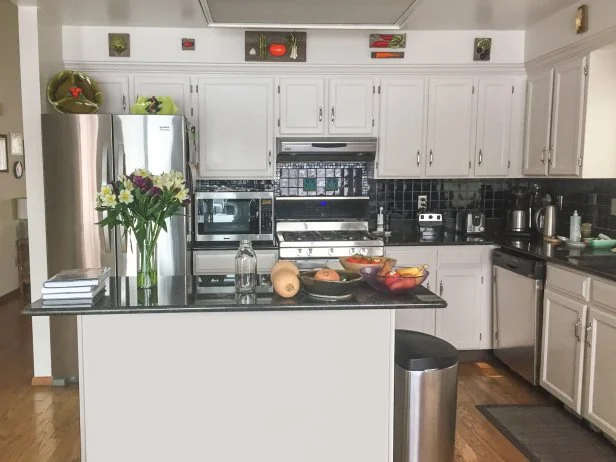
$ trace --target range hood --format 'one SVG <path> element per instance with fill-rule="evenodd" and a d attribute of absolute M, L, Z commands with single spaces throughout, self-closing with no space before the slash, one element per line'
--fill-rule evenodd
<path fill-rule="evenodd" d="M 198 0 L 209 27 L 237 27 L 241 28 L 294 29 L 400 29 L 410 15 L 418 0 L 299 0 Z"/>
<path fill-rule="evenodd" d="M 277 160 L 286 161 L 371 161 L 375 159 L 377 147 L 377 138 L 315 138 L 277 138 Z"/>

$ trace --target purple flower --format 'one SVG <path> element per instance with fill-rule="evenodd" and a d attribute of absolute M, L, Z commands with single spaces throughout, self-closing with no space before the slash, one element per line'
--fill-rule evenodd
<path fill-rule="evenodd" d="M 186 205 L 190 204 L 191 200 L 189 197 L 183 200 L 182 205 L 186 206 Z"/>
<path fill-rule="evenodd" d="M 160 196 L 162 193 L 162 189 L 159 188 L 155 186 L 153 186 L 147 193 L 147 195 L 154 196 Z"/>
<path fill-rule="evenodd" d="M 150 178 L 146 178 L 139 176 L 134 176 L 132 180 L 133 184 L 143 192 L 147 192 L 148 191 L 152 188 L 153 184 L 151 179 Z"/>

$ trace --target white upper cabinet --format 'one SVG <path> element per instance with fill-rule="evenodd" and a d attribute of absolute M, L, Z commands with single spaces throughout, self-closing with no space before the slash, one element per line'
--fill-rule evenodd
<path fill-rule="evenodd" d="M 87 72 L 98 85 L 103 95 L 103 103 L 97 113 L 104 114 L 128 114 L 130 109 L 129 84 L 129 75 L 125 74 Z"/>
<path fill-rule="evenodd" d="M 427 176 L 445 178 L 469 176 L 474 145 L 474 116 L 473 112 L 474 90 L 473 78 L 434 78 L 430 81 L 427 138 Z"/>
<path fill-rule="evenodd" d="M 553 106 L 552 115 L 551 143 L 549 161 L 549 175 L 577 176 L 581 174 L 584 126 L 584 116 L 586 96 L 586 67 L 587 57 L 566 61 L 556 66 L 554 73 Z"/>
<path fill-rule="evenodd" d="M 375 119 L 374 121 L 375 91 L 376 93 L 374 78 L 334 78 L 329 80 L 329 106 L 328 117 L 329 125 L 328 132 L 333 135 L 351 134 L 356 135 L 372 135 L 374 131 Z"/>
<path fill-rule="evenodd" d="M 475 153 L 475 176 L 506 176 L 508 172 L 510 150 L 513 96 L 514 83 L 512 78 L 479 78 L 478 85 L 477 134 Z"/>
<path fill-rule="evenodd" d="M 157 96 L 166 96 L 171 97 L 178 109 L 178 115 L 184 115 L 191 118 L 191 84 L 190 77 L 186 77 L 169 75 L 140 75 L 133 78 L 133 97 L 131 104 L 135 102 L 138 97 L 143 96 L 148 97 Z"/>
<path fill-rule="evenodd" d="M 265 77 L 217 77 L 198 79 L 199 91 L 199 164 L 200 177 L 211 179 L 271 179 L 274 175 L 274 160 L 273 146 L 274 138 L 273 121 L 274 79 Z"/>
<path fill-rule="evenodd" d="M 279 91 L 279 113 L 278 122 L 280 136 L 301 134 L 320 135 L 324 134 L 326 108 L 325 103 L 325 78 L 280 78 L 278 87 Z"/>
<path fill-rule="evenodd" d="M 548 169 L 548 152 L 550 145 L 550 133 L 553 87 L 553 71 L 549 70 L 528 77 L 525 138 L 523 174 L 528 175 L 547 175 Z"/>
<path fill-rule="evenodd" d="M 426 78 L 389 78 L 381 80 L 380 109 L 379 136 L 379 149 L 376 170 L 376 177 L 381 178 L 405 178 L 420 177 L 424 169 L 425 155 L 426 95 Z"/>

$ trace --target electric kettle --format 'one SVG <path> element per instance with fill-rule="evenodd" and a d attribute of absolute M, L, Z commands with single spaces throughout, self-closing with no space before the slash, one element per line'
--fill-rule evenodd
<path fill-rule="evenodd" d="M 541 208 L 535 213 L 534 220 L 536 229 L 544 235 L 542 236 L 549 238 L 553 238 L 556 236 L 557 222 L 557 207 L 554 205 L 548 205 Z"/>

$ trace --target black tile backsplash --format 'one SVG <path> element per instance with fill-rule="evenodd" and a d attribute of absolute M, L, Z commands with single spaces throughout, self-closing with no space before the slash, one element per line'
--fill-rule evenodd
<path fill-rule="evenodd" d="M 486 214 L 486 218 L 504 219 L 506 215 L 506 208 L 510 183 L 505 180 L 454 180 L 418 179 L 416 180 L 372 180 L 370 189 L 371 207 L 376 217 L 377 209 L 382 206 L 387 211 L 391 212 L 392 217 L 410 219 L 415 218 L 418 211 L 418 198 L 422 195 L 427 196 L 429 210 L 443 212 L 460 209 L 470 209 L 482 211 Z"/>
<path fill-rule="evenodd" d="M 558 195 L 563 195 L 563 207 L 559 216 L 558 234 L 569 236 L 569 218 L 575 209 L 582 217 L 582 222 L 593 223 L 593 236 L 601 232 L 616 238 L 616 216 L 611 215 L 611 200 L 616 197 L 616 180 L 546 179 L 526 179 L 514 180 L 504 179 L 470 180 L 415 179 L 399 180 L 370 180 L 366 183 L 370 200 L 371 221 L 375 221 L 378 207 L 383 206 L 385 211 L 390 211 L 393 218 L 414 219 L 417 213 L 418 195 L 428 195 L 429 210 L 444 212 L 449 210 L 468 209 L 483 211 L 488 219 L 505 220 L 510 206 L 510 191 L 517 186 L 539 185 L 543 194 L 550 194 L 554 204 Z M 228 181 L 198 181 L 198 190 L 204 190 L 216 186 L 239 187 L 270 190 L 278 186 L 277 181 L 232 180 Z M 368 172 L 368 177 L 372 177 L 373 173 L 371 168 Z M 362 190 L 366 187 L 363 181 Z"/>

